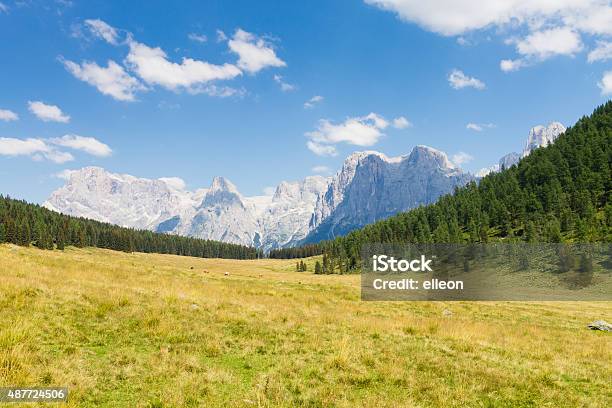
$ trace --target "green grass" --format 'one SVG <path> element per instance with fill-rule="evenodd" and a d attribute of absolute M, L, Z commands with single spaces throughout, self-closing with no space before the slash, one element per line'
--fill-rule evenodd
<path fill-rule="evenodd" d="M 127 254 L 97 249 L 44 251 L 0 245 L 0 386 L 69 386 L 71 407 L 193 407 L 204 406 L 269 407 L 286 406 L 337 407 L 542 406 L 608 407 L 612 396 L 612 337 L 608 333 L 589 331 L 584 325 L 595 319 L 612 320 L 612 302 L 360 302 L 358 275 L 317 275 L 295 272 L 295 262 L 278 260 L 242 261 L 201 259 L 153 254 Z"/>

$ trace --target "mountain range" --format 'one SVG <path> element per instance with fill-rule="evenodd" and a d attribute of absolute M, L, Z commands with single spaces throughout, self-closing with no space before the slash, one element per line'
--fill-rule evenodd
<path fill-rule="evenodd" d="M 418 145 L 407 156 L 389 157 L 376 151 L 356 152 L 347 157 L 340 170 L 332 177 L 311 176 L 299 181 L 280 182 L 272 196 L 244 197 L 228 179 L 215 176 L 209 188 L 188 191 L 172 179 L 146 179 L 124 174 L 115 174 L 98 167 L 87 167 L 69 172 L 65 185 L 55 191 L 43 205 L 49 209 L 69 215 L 79 216 L 123 226 L 254 246 L 265 251 L 333 238 L 365 225 L 409 209 L 435 202 L 439 197 L 490 172 L 509 167 L 538 147 L 552 143 L 565 129 L 560 123 L 554 122 L 546 127 L 538 126 L 532 128 L 522 154 L 512 153 L 501 158 L 499 163 L 474 175 L 466 172 L 451 162 L 445 153 L 427 146 Z"/>

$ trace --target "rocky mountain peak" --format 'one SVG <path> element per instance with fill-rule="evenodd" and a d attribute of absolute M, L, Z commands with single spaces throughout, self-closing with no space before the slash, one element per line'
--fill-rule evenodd
<path fill-rule="evenodd" d="M 534 150 L 540 147 L 545 147 L 552 143 L 562 134 L 566 131 L 565 126 L 558 122 L 552 122 L 547 126 L 538 125 L 532 128 L 529 133 L 527 142 L 522 154 L 522 158 L 528 155 Z"/>
<path fill-rule="evenodd" d="M 453 170 L 457 168 L 448 158 L 446 153 L 431 147 L 423 145 L 418 145 L 413 148 L 407 159 L 410 165 L 419 166 L 424 166 L 428 167 L 435 166 L 445 170 Z"/>

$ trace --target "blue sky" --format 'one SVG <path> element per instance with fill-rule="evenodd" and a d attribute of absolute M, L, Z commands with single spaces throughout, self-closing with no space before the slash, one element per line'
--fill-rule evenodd
<path fill-rule="evenodd" d="M 472 172 L 495 163 L 501 155 L 522 149 L 530 127 L 558 120 L 568 126 L 611 97 L 612 89 L 612 10 L 608 1 L 492 1 L 485 7 L 478 2 L 392 0 L 280 2 L 225 1 L 137 2 L 101 1 L 0 1 L 0 90 L 0 193 L 40 203 L 64 181 L 56 175 L 64 170 L 93 165 L 146 178 L 181 177 L 190 189 L 208 186 L 213 176 L 222 175 L 233 181 L 244 195 L 255 195 L 283 180 L 299 179 L 318 171 L 336 171 L 349 153 L 360 150 L 377 150 L 391 156 L 406 154 L 417 144 L 425 144 L 463 158 L 462 167 Z M 304 104 L 317 95 L 311 107 Z"/>

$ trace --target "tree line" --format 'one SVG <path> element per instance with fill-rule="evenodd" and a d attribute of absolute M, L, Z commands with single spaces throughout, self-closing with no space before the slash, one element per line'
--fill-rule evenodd
<path fill-rule="evenodd" d="M 55 249 L 62 250 L 68 245 L 78 247 L 96 247 L 128 252 L 139 252 L 169 254 L 209 258 L 252 259 L 263 257 L 261 251 L 247 246 L 179 236 L 121 227 L 84 218 L 70 216 L 51 211 L 38 205 L 0 195 L 0 243 L 6 242 L 22 246 L 35 246 L 42 249 L 51 250 Z"/>
<path fill-rule="evenodd" d="M 279 258 L 298 258 L 323 254 L 328 265 L 325 273 L 335 273 L 358 269 L 361 263 L 360 252 L 362 245 L 370 243 L 484 243 L 492 241 L 509 242 L 612 242 L 612 205 L 610 201 L 612 182 L 612 100 L 593 111 L 591 116 L 582 118 L 548 147 L 537 149 L 514 166 L 457 189 L 451 194 L 441 197 L 436 203 L 414 209 L 375 223 L 335 239 L 301 247 L 280 249 L 272 252 L 269 256 Z"/>

